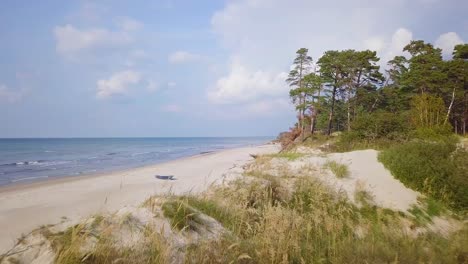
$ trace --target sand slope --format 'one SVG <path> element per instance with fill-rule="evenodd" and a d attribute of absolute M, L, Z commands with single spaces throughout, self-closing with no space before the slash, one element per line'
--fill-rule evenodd
<path fill-rule="evenodd" d="M 339 190 L 345 191 L 350 199 L 353 200 L 355 192 L 361 189 L 367 191 L 372 197 L 373 202 L 378 206 L 398 211 L 406 211 L 417 203 L 417 199 L 420 193 L 404 186 L 399 180 L 395 179 L 391 173 L 378 160 L 378 151 L 374 150 L 362 150 L 343 153 L 337 153 L 327 154 L 301 150 L 307 155 L 293 162 L 288 162 L 292 169 L 298 173 L 306 166 L 311 166 L 318 168 L 319 172 L 315 174 L 325 181 Z M 348 177 L 341 179 L 334 177 L 333 173 L 323 167 L 328 160 L 333 160 L 339 163 L 347 165 L 350 172 Z"/>
<path fill-rule="evenodd" d="M 242 172 L 242 165 L 252 159 L 249 154 L 259 154 L 277 152 L 280 148 L 276 145 L 265 145 L 263 146 L 239 148 L 187 158 L 147 167 L 89 177 L 68 179 L 36 185 L 16 187 L 0 190 L 0 252 L 6 251 L 22 233 L 27 233 L 41 225 L 59 223 L 62 217 L 66 217 L 72 221 L 78 221 L 95 213 L 116 211 L 125 206 L 137 206 L 151 195 L 169 193 L 180 194 L 190 192 L 199 192 L 205 190 L 209 185 L 237 175 Z M 178 180 L 166 181 L 155 179 L 154 174 L 170 174 L 175 176 Z"/>
<path fill-rule="evenodd" d="M 389 171 L 377 160 L 378 152 L 374 150 L 363 150 L 344 153 L 333 153 L 327 157 L 341 163 L 347 164 L 351 174 L 349 178 L 343 179 L 337 182 L 338 185 L 349 193 L 353 192 L 357 184 L 361 184 L 373 197 L 374 202 L 382 207 L 400 211 L 405 211 L 411 208 L 411 206 L 417 203 L 417 197 L 421 195 L 413 190 L 404 186 L 399 180 L 395 179 Z"/>

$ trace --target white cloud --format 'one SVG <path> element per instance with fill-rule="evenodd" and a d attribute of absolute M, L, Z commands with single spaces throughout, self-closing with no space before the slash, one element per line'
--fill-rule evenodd
<path fill-rule="evenodd" d="M 84 30 L 80 30 L 72 25 L 69 24 L 55 27 L 54 32 L 56 43 L 56 49 L 59 54 L 70 57 L 76 56 L 78 52 L 95 48 L 110 47 L 125 45 L 132 42 L 133 40 L 130 35 L 125 32 L 115 32 L 102 28 L 92 28 Z"/>
<path fill-rule="evenodd" d="M 226 76 L 219 79 L 213 89 L 208 92 L 208 97 L 212 102 L 224 104 L 248 102 L 266 96 L 287 96 L 287 92 L 289 89 L 284 81 L 287 77 L 287 73 L 283 72 L 276 73 L 259 70 L 255 70 L 249 69 L 237 61 L 234 61 L 231 66 L 230 73 Z"/>
<path fill-rule="evenodd" d="M 237 57 L 244 63 L 257 68 L 274 67 L 273 64 L 283 68 L 292 61 L 295 51 L 302 47 L 310 48 L 310 53 L 315 60 L 325 51 L 331 49 L 339 49 L 360 48 L 364 36 L 369 32 L 382 32 L 380 24 L 386 22 L 385 18 L 377 23 L 369 23 L 369 19 L 379 19 L 379 13 L 393 3 L 385 3 L 380 7 L 358 8 L 359 4 L 349 1 L 332 1 L 322 2 L 302 0 L 294 1 L 294 5 L 287 1 L 275 0 L 258 0 L 254 1 L 241 0 L 237 1 L 229 1 L 225 8 L 215 13 L 211 21 L 213 30 L 220 38 L 223 44 Z M 328 21 L 323 26 L 312 26 L 319 21 Z M 341 8 L 336 8 L 337 4 Z M 368 18 L 366 14 L 371 14 Z"/>
<path fill-rule="evenodd" d="M 174 87 L 178 84 L 175 83 L 177 82 L 171 81 L 167 83 L 167 86 L 170 88 Z"/>
<path fill-rule="evenodd" d="M 390 39 L 384 46 L 378 54 L 381 59 L 379 63 L 384 69 L 388 66 L 387 63 L 388 61 L 393 59 L 395 56 L 408 55 L 407 52 L 403 52 L 403 48 L 410 43 L 413 39 L 413 35 L 411 31 L 405 28 L 398 28 L 392 35 Z"/>
<path fill-rule="evenodd" d="M 296 0 L 292 5 L 290 1 L 272 0 L 238 0 L 230 1 L 213 15 L 211 21 L 212 29 L 220 42 L 229 53 L 229 59 L 236 63 L 225 63 L 227 74 L 221 75 L 214 81 L 213 88 L 207 91 L 208 97 L 212 102 L 218 103 L 243 102 L 247 104 L 264 96 L 275 98 L 287 98 L 287 86 L 280 77 L 289 70 L 297 49 L 304 47 L 308 49 L 315 63 L 326 50 L 357 49 L 355 50 L 371 49 L 377 51 L 380 58 L 379 65 L 386 67 L 387 61 L 398 55 L 406 55 L 403 49 L 413 38 L 413 33 L 402 26 L 412 21 L 424 21 L 428 19 L 429 11 L 416 14 L 407 11 L 414 5 L 413 1 L 406 0 L 392 1 L 369 1 L 365 0 L 349 1 L 338 0 L 322 1 Z M 400 15 L 399 19 L 395 19 L 395 14 Z M 456 42 L 451 38 L 451 46 Z M 420 0 L 426 2 L 433 0 Z"/>
<path fill-rule="evenodd" d="M 14 103 L 17 102 L 23 98 L 25 91 L 25 90 L 14 91 L 11 89 L 10 89 L 5 85 L 4 84 L 0 84 L 0 101 L 3 100 L 10 103 Z"/>
<path fill-rule="evenodd" d="M 291 112 L 293 108 L 288 100 L 284 98 L 277 98 L 279 99 L 261 100 L 248 104 L 246 108 L 248 114 L 261 115 L 263 116 L 267 115 L 271 115 L 278 111 L 286 111 L 291 110 Z"/>
<path fill-rule="evenodd" d="M 149 56 L 146 51 L 145 51 L 141 49 L 135 49 L 137 50 L 133 50 L 130 52 L 130 56 L 135 59 L 145 59 L 149 57 Z"/>
<path fill-rule="evenodd" d="M 176 51 L 168 56 L 168 61 L 173 64 L 184 63 L 194 61 L 200 59 L 201 57 L 200 55 L 191 53 L 186 51 Z"/>
<path fill-rule="evenodd" d="M 102 79 L 97 81 L 97 97 L 102 99 L 110 97 L 114 95 L 123 95 L 128 93 L 128 89 L 132 86 L 140 82 L 141 78 L 141 74 L 138 72 L 130 70 L 119 72 L 113 74 L 112 76 L 107 79 Z"/>
<path fill-rule="evenodd" d="M 227 5 L 212 16 L 211 24 L 213 30 L 230 54 L 229 58 L 233 63 L 228 64 L 228 73 L 218 78 L 212 88 L 208 92 L 208 98 L 215 103 L 243 103 L 248 104 L 255 100 L 266 97 L 275 98 L 288 98 L 288 92 L 289 88 L 285 82 L 286 76 L 294 57 L 296 50 L 302 47 L 309 48 L 309 53 L 315 61 L 327 50 L 339 49 L 363 49 L 363 43 L 367 38 L 366 45 L 370 48 L 381 50 L 385 49 L 385 39 L 374 35 L 385 36 L 389 30 L 385 24 L 395 21 L 393 16 L 380 16 L 388 10 L 394 9 L 401 5 L 388 1 L 378 5 L 370 3 L 369 8 L 361 8 L 355 2 L 334 0 L 323 2 L 301 0 L 295 1 L 293 5 L 289 1 L 273 0 L 240 0 L 228 1 Z M 324 25 L 314 26 L 318 21 L 328 21 Z"/>
<path fill-rule="evenodd" d="M 140 23 L 142 22 L 136 20 L 129 17 L 121 17 L 117 19 L 117 25 L 124 31 L 136 31 L 142 28 L 143 27 L 143 23 Z"/>
<path fill-rule="evenodd" d="M 371 37 L 369 38 L 364 40 L 364 49 L 368 49 L 374 51 L 381 52 L 383 48 L 384 50 L 385 44 L 384 38 L 380 37 Z"/>
<path fill-rule="evenodd" d="M 169 105 L 165 105 L 161 107 L 161 110 L 165 112 L 167 112 L 178 113 L 182 111 L 182 109 L 179 105 L 175 104 L 167 104 Z"/>
<path fill-rule="evenodd" d="M 159 88 L 159 84 L 155 81 L 151 79 L 149 80 L 148 81 L 147 87 L 146 87 L 149 92 L 154 92 L 158 90 Z"/>
<path fill-rule="evenodd" d="M 455 46 L 459 44 L 463 44 L 464 43 L 460 36 L 457 33 L 453 32 L 449 32 L 439 36 L 437 40 L 435 42 L 435 46 L 442 49 L 442 51 L 444 58 L 451 58 L 452 53 Z"/>
<path fill-rule="evenodd" d="M 127 58 L 124 63 L 125 66 L 128 67 L 133 67 L 139 63 L 140 62 L 146 60 L 150 58 L 150 55 L 144 50 L 140 49 L 136 49 L 129 52 Z"/>
<path fill-rule="evenodd" d="M 413 41 L 413 35 L 411 31 L 405 28 L 399 28 L 392 36 L 390 47 L 390 52 L 397 53 L 401 53 L 404 47 L 408 44 L 409 44 L 412 39 Z"/>

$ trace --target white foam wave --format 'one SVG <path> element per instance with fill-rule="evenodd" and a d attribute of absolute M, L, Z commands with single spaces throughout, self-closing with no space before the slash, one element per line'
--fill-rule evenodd
<path fill-rule="evenodd" d="M 15 182 L 24 181 L 37 179 L 44 178 L 48 178 L 48 176 L 38 176 L 36 177 L 28 177 L 17 179 L 13 179 L 10 181 L 14 183 Z"/>
<path fill-rule="evenodd" d="M 151 152 L 142 152 L 138 153 L 134 153 L 130 155 L 132 156 L 136 156 L 148 154 L 153 153 Z"/>

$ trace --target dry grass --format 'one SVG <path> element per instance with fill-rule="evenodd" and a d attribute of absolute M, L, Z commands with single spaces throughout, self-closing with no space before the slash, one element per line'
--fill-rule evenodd
<path fill-rule="evenodd" d="M 227 231 L 213 239 L 207 239 L 202 236 L 194 243 L 187 243 L 187 247 L 172 249 L 183 253 L 183 263 L 466 263 L 468 259 L 468 226 L 446 237 L 429 231 L 418 235 L 408 234 L 408 223 L 414 223 L 415 219 L 405 214 L 374 206 L 368 193 L 358 188 L 354 198 L 360 201 L 360 208 L 348 201 L 347 196 L 309 176 L 299 175 L 284 171 L 275 176 L 258 170 L 259 166 L 268 167 L 270 158 L 260 158 L 255 166 L 250 166 L 247 172 L 250 177 L 241 178 L 224 185 L 216 187 L 204 195 L 147 199 L 145 206 L 153 212 L 160 210 L 171 223 L 171 227 L 179 234 L 188 234 L 200 224 L 199 218 L 202 214 L 217 220 Z M 45 229 L 44 235 L 50 240 L 57 254 L 56 263 L 170 263 L 168 248 L 159 232 L 150 228 L 146 229 L 144 237 L 134 248 L 123 247 L 117 243 L 112 235 L 115 231 L 106 219 L 96 216 L 93 221 L 72 227 L 63 232 L 55 234 L 49 233 Z M 426 209 L 433 214 L 442 213 L 435 202 L 429 201 Z M 121 224 L 132 223 L 131 219 Z"/>
<path fill-rule="evenodd" d="M 220 207 L 224 204 L 230 204 L 229 212 L 236 220 L 231 235 L 227 235 L 216 241 L 201 243 L 189 249 L 186 256 L 186 263 L 317 263 L 321 262 L 332 263 L 411 263 L 426 262 L 457 263 L 457 258 L 462 259 L 466 257 L 468 229 L 447 239 L 431 233 L 421 235 L 413 239 L 403 231 L 402 215 L 392 211 L 369 206 L 357 208 L 347 201 L 344 195 L 335 192 L 321 183 L 308 178 L 299 178 L 288 201 L 275 202 L 274 195 L 269 194 L 272 190 L 266 191 L 262 184 L 250 183 L 250 189 L 246 193 L 243 184 L 236 183 L 227 188 L 219 189 L 223 194 L 222 198 L 218 197 L 209 200 L 212 208 Z M 218 218 L 217 209 L 203 211 L 214 218 Z"/>
<path fill-rule="evenodd" d="M 435 233 L 427 232 L 415 237 L 405 232 L 407 223 L 413 219 L 402 213 L 380 208 L 373 205 L 371 196 L 363 190 L 356 193 L 355 199 L 361 201 L 361 208 L 356 207 L 348 201 L 345 195 L 337 192 L 313 178 L 299 175 L 295 177 L 269 176 L 262 174 L 250 181 L 237 181 L 226 187 L 218 188 L 211 197 L 205 197 L 202 202 L 203 212 L 223 223 L 232 232 L 218 240 L 200 243 L 189 248 L 186 257 L 186 263 L 363 263 L 463 263 L 468 260 L 468 227 L 464 227 L 463 230 L 446 238 Z M 293 186 L 289 189 L 273 188 L 272 186 Z M 190 203 L 196 208 L 198 202 Z"/>
<path fill-rule="evenodd" d="M 62 232 L 53 233 L 47 228 L 41 229 L 42 235 L 51 242 L 52 247 L 56 253 L 55 262 L 64 264 L 81 263 L 163 263 L 167 263 L 167 249 L 159 232 L 147 226 L 144 231 L 144 239 L 138 243 L 137 247 L 126 247 L 116 240 L 114 235 L 118 230 L 119 226 L 112 225 L 109 221 L 102 216 L 97 216 L 91 221 L 76 225 L 69 228 Z M 120 226 L 129 224 L 131 216 L 121 218 L 122 222 Z"/>
<path fill-rule="evenodd" d="M 170 218 L 172 226 L 179 230 L 183 230 L 187 229 L 191 230 L 195 230 L 198 225 L 202 224 L 199 218 L 199 213 L 197 212 L 186 203 L 181 200 L 170 200 L 163 203 L 162 208 L 165 217 Z"/>

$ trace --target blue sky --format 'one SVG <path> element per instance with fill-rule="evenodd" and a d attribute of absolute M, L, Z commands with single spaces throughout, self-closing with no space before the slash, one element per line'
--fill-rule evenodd
<path fill-rule="evenodd" d="M 454 44 L 468 42 L 468 1 L 446 0 L 342 1 L 275 0 L 187 1 L 170 0 L 152 1 L 107 0 L 99 1 L 70 0 L 18 1 L 6 0 L 0 3 L 0 137 L 59 137 L 184 136 L 243 136 L 274 135 L 294 124 L 295 113 L 288 99 L 288 88 L 284 80 L 296 50 L 301 47 L 307 47 L 315 61 L 327 49 L 376 49 L 383 65 L 395 55 L 400 55 L 402 47 L 412 39 L 424 39 L 442 48 L 448 60 Z"/>

